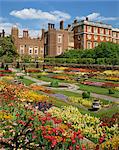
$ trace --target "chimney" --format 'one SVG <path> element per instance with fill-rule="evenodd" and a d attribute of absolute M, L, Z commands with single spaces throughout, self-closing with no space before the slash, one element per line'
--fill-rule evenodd
<path fill-rule="evenodd" d="M 5 37 L 5 32 L 3 28 L 2 32 L 2 36 Z"/>
<path fill-rule="evenodd" d="M 24 38 L 28 38 L 29 37 L 28 32 L 28 30 L 23 30 L 23 36 Z"/>
<path fill-rule="evenodd" d="M 48 24 L 48 30 L 52 29 L 51 28 L 51 24 L 49 22 Z"/>
<path fill-rule="evenodd" d="M 48 23 L 48 30 L 56 28 L 55 27 L 55 25 L 50 23 Z"/>
<path fill-rule="evenodd" d="M 88 21 L 88 17 L 86 17 L 86 21 Z"/>
<path fill-rule="evenodd" d="M 63 30 L 64 28 L 64 21 L 62 21 L 64 20 L 60 21 L 60 29 Z"/>
<path fill-rule="evenodd" d="M 77 23 L 77 19 L 75 19 L 74 22 L 74 24 Z"/>
<path fill-rule="evenodd" d="M 45 30 L 46 29 L 42 29 L 42 40 L 44 38 Z"/>

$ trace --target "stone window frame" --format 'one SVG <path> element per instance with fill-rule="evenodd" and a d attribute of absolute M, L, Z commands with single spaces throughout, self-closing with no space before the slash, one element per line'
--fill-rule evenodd
<path fill-rule="evenodd" d="M 62 34 L 58 34 L 57 37 L 57 43 L 62 43 L 62 39 L 63 41 L 62 36 L 63 38 Z"/>

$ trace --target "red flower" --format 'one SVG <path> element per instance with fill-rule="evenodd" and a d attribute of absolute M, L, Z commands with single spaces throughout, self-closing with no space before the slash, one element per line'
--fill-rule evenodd
<path fill-rule="evenodd" d="M 82 144 L 82 150 L 86 150 L 85 146 Z"/>
<path fill-rule="evenodd" d="M 19 117 L 21 115 L 17 113 L 16 116 Z"/>
<path fill-rule="evenodd" d="M 73 147 L 71 146 L 70 145 L 69 150 L 73 150 Z"/>
<path fill-rule="evenodd" d="M 51 147 L 56 147 L 54 146 L 58 143 L 56 142 L 58 141 L 54 140 L 53 139 Z"/>
<path fill-rule="evenodd" d="M 80 146 L 78 145 L 76 145 L 76 150 L 79 150 L 80 148 Z"/>

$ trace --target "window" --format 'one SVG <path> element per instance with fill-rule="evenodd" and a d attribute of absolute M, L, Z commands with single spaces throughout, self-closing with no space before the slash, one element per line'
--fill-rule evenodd
<path fill-rule="evenodd" d="M 97 40 L 98 38 L 99 37 L 95 35 L 94 38 L 94 40 Z"/>
<path fill-rule="evenodd" d="M 92 27 L 90 26 L 88 26 L 88 32 L 92 32 Z"/>
<path fill-rule="evenodd" d="M 38 54 L 38 47 L 36 45 L 34 48 L 34 53 L 37 54 Z"/>
<path fill-rule="evenodd" d="M 87 44 L 87 48 L 90 49 L 92 48 L 92 45 L 91 44 L 93 43 L 89 42 Z"/>
<path fill-rule="evenodd" d="M 87 35 L 88 39 L 91 39 L 91 35 Z"/>
<path fill-rule="evenodd" d="M 57 48 L 57 54 L 61 54 L 62 52 L 62 48 L 63 47 L 59 46 Z"/>
<path fill-rule="evenodd" d="M 98 46 L 98 43 L 96 42 L 94 42 L 94 47 Z"/>
<path fill-rule="evenodd" d="M 100 28 L 100 34 L 104 34 L 104 29 Z"/>
<path fill-rule="evenodd" d="M 58 43 L 62 43 L 62 35 L 58 35 Z"/>
<path fill-rule="evenodd" d="M 116 43 L 116 39 L 113 39 L 113 42 Z"/>
<path fill-rule="evenodd" d="M 98 28 L 94 27 L 94 33 L 98 33 Z"/>
<path fill-rule="evenodd" d="M 106 34 L 108 35 L 109 34 L 109 30 L 107 28 L 106 30 Z"/>
<path fill-rule="evenodd" d="M 109 39 L 110 38 L 106 37 L 106 41 L 109 41 Z"/>
<path fill-rule="evenodd" d="M 20 45 L 20 54 L 24 54 L 24 45 Z"/>
<path fill-rule="evenodd" d="M 116 32 L 113 32 L 113 37 L 116 37 Z"/>
<path fill-rule="evenodd" d="M 104 37 L 102 36 L 100 36 L 100 40 L 103 41 L 104 39 Z"/>
<path fill-rule="evenodd" d="M 33 54 L 33 47 L 30 46 L 29 49 L 29 54 Z"/>

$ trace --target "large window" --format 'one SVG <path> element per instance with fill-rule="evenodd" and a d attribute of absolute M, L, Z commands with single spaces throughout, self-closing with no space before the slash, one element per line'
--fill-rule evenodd
<path fill-rule="evenodd" d="M 96 42 L 94 42 L 94 47 L 98 46 L 98 43 Z"/>
<path fill-rule="evenodd" d="M 88 26 L 88 32 L 92 32 L 92 27 L 90 26 Z"/>
<path fill-rule="evenodd" d="M 24 54 L 24 45 L 20 45 L 20 54 Z"/>
<path fill-rule="evenodd" d="M 96 27 L 94 27 L 94 33 L 98 33 L 98 28 Z"/>
<path fill-rule="evenodd" d="M 33 47 L 30 46 L 29 49 L 29 54 L 33 54 Z"/>
<path fill-rule="evenodd" d="M 100 28 L 100 34 L 104 34 L 104 29 Z"/>
<path fill-rule="evenodd" d="M 58 43 L 62 43 L 62 35 L 60 33 L 58 36 Z"/>
<path fill-rule="evenodd" d="M 90 49 L 92 48 L 92 42 L 87 42 L 87 48 Z"/>
<path fill-rule="evenodd" d="M 103 41 L 104 39 L 104 37 L 102 36 L 100 36 L 100 40 Z"/>
<path fill-rule="evenodd" d="M 98 36 L 96 34 L 94 37 L 94 40 L 97 40 L 98 38 Z"/>
<path fill-rule="evenodd" d="M 106 34 L 109 35 L 109 31 L 110 30 L 106 29 Z"/>
<path fill-rule="evenodd" d="M 38 47 L 36 45 L 34 48 L 34 54 L 38 54 Z"/>

